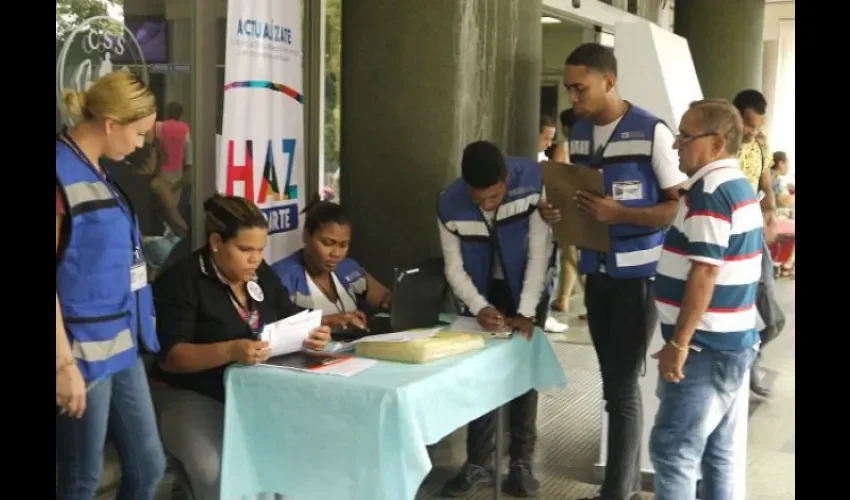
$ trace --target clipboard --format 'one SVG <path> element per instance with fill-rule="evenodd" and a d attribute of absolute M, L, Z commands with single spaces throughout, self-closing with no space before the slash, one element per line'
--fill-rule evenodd
<path fill-rule="evenodd" d="M 576 190 L 580 190 L 604 195 L 604 184 L 601 170 L 550 161 L 541 163 L 541 167 L 547 202 L 559 210 L 562 216 L 560 221 L 552 225 L 555 237 L 559 244 L 566 246 L 571 245 L 581 248 L 605 252 L 611 250 L 610 234 L 608 225 L 597 221 L 579 208 L 573 200 Z"/>

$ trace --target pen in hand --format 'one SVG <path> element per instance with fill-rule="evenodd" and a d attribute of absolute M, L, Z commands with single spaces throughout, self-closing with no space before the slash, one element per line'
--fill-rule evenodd
<path fill-rule="evenodd" d="M 503 330 L 506 326 L 503 314 L 495 308 L 491 306 L 487 306 L 479 311 L 477 318 L 480 325 L 485 328 L 490 330 L 497 331 Z"/>

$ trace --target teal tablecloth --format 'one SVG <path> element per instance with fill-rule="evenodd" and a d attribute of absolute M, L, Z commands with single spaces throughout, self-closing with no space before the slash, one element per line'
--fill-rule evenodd
<path fill-rule="evenodd" d="M 297 500 L 411 500 L 432 466 L 425 445 L 434 444 L 459 427 L 534 388 L 544 390 L 566 385 L 566 377 L 547 338 L 538 330 L 530 342 L 516 335 L 512 340 L 490 340 L 485 350 L 422 365 L 382 362 L 352 377 L 310 374 L 268 367 L 232 367 L 227 370 L 225 424 L 221 478 L 221 498 L 228 499 L 265 492 L 278 492 Z"/>

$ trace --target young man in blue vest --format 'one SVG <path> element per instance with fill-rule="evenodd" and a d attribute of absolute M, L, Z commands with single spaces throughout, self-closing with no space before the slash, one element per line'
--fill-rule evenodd
<path fill-rule="evenodd" d="M 605 187 L 604 196 L 587 192 L 577 192 L 576 204 L 596 220 L 609 225 L 612 246 L 607 254 L 580 248 L 579 273 L 586 275 L 585 300 L 589 328 L 600 366 L 608 421 L 607 456 L 605 478 L 599 496 L 592 498 L 603 500 L 628 500 L 641 489 L 640 458 L 643 422 L 641 397 L 638 381 L 645 364 L 647 346 L 657 324 L 657 315 L 652 296 L 652 284 L 665 233 L 677 210 L 678 190 L 687 178 L 680 172 L 673 147 L 674 135 L 661 119 L 623 100 L 616 89 L 617 63 L 612 49 L 596 43 L 586 43 L 575 49 L 566 60 L 564 86 L 569 93 L 577 119 L 568 132 L 570 163 L 602 170 Z M 541 210 L 546 221 L 557 221 L 561 215 L 544 204 Z"/>
<path fill-rule="evenodd" d="M 532 335 L 535 326 L 542 327 L 548 314 L 547 273 L 551 243 L 550 230 L 536 209 L 542 194 L 542 174 L 536 160 L 521 158 L 505 158 L 496 145 L 481 140 L 470 144 L 463 151 L 461 175 L 439 195 L 437 212 L 447 280 L 457 298 L 465 307 L 465 314 L 475 316 L 484 328 L 494 331 L 512 329 L 527 337 Z M 517 497 L 535 496 L 540 486 L 532 472 L 531 462 L 536 438 L 537 392 L 533 390 L 510 402 L 508 411 L 511 440 L 509 449 L 511 462 L 510 471 L 503 487 L 506 492 Z M 493 472 L 490 466 L 494 451 L 495 413 L 490 413 L 468 424 L 467 462 L 457 476 L 446 483 L 442 495 L 454 498 L 466 497 L 482 486 L 492 484 Z"/>

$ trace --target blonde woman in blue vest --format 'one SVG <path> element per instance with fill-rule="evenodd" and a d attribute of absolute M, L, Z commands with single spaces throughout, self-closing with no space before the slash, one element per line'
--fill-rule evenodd
<path fill-rule="evenodd" d="M 388 309 L 391 301 L 391 295 L 388 289 L 363 268 L 359 263 L 347 256 L 351 237 L 351 222 L 345 210 L 334 202 L 315 200 L 305 208 L 304 247 L 272 266 L 291 295 L 292 302 L 303 308 L 323 310 L 323 324 L 335 330 L 343 330 L 351 328 L 363 329 L 367 327 L 367 318 L 364 311 Z"/>
<path fill-rule="evenodd" d="M 114 72 L 99 79 L 86 92 L 64 91 L 64 109 L 78 124 L 57 136 L 56 147 L 57 210 L 56 217 L 57 278 L 56 283 L 57 464 L 58 469 L 57 500 L 94 500 L 101 473 L 107 431 L 109 427 L 120 457 L 122 475 L 117 500 L 152 500 L 165 469 L 165 460 L 157 429 L 141 352 L 156 352 L 159 348 L 154 325 L 154 309 L 143 256 L 137 218 L 127 198 L 100 164 L 101 158 L 120 160 L 140 147 L 155 121 L 155 98 L 150 90 L 128 72 Z"/>

